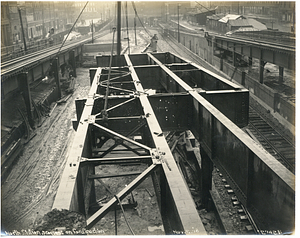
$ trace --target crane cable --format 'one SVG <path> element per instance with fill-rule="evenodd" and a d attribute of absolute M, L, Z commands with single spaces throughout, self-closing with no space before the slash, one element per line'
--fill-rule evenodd
<path fill-rule="evenodd" d="M 127 0 L 125 3 L 126 18 L 126 24 L 127 34 L 128 48 L 128 52 L 130 55 L 130 41 L 129 36 L 128 21 L 128 13 Z"/>
<path fill-rule="evenodd" d="M 103 119 L 107 119 L 108 116 L 107 113 L 108 98 L 109 94 L 109 87 L 111 72 L 112 62 L 114 46 L 114 38 L 116 30 L 116 28 L 113 28 L 113 36 L 111 52 L 109 67 L 108 77 L 107 81 L 106 94 L 105 98 L 104 107 L 103 112 L 102 110 Z"/>
<path fill-rule="evenodd" d="M 87 5 L 89 1 L 88 0 L 82 9 L 76 20 L 73 24 L 67 36 L 62 43 L 56 55 L 56 56 L 58 55 L 60 51 L 67 39 L 74 27 L 82 13 Z"/>
<path fill-rule="evenodd" d="M 68 37 L 72 31 L 79 18 L 87 5 L 89 1 L 88 0 L 82 9 L 76 20 L 69 31 L 66 38 L 63 41 L 59 49 L 56 54 L 55 53 L 54 59 L 57 58 L 57 57 L 59 53 L 66 41 Z M 51 67 L 52 63 L 51 63 L 47 71 L 46 72 L 51 70 Z"/>
<path fill-rule="evenodd" d="M 136 7 L 133 1 L 131 1 L 133 8 L 135 12 L 135 14 L 139 20 L 140 22 L 140 23 L 146 32 L 150 37 L 151 39 L 152 37 L 152 36 L 150 32 L 146 29 L 138 15 L 136 8 Z"/>

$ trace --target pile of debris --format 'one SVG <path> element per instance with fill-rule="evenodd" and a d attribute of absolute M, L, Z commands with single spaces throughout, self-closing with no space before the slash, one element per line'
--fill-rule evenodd
<path fill-rule="evenodd" d="M 64 231 L 71 231 L 84 229 L 86 225 L 86 221 L 85 216 L 77 212 L 71 211 L 64 209 L 60 210 L 54 209 L 53 210 L 44 215 L 44 217 L 38 220 L 34 230 L 39 232 L 42 233 L 46 231 L 50 232 L 59 230 Z"/>

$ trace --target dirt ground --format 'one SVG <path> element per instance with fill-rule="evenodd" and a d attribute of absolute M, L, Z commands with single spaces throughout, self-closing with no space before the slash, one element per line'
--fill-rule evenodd
<path fill-rule="evenodd" d="M 60 177 L 64 168 L 66 155 L 74 134 L 71 122 L 71 118 L 75 118 L 75 98 L 85 98 L 89 90 L 89 68 L 78 68 L 75 87 L 75 91 L 72 96 L 65 104 L 58 105 L 54 110 L 51 116 L 43 119 L 42 125 L 35 130 L 36 135 L 28 143 L 25 147 L 23 153 L 18 160 L 6 180 L 2 185 L 2 200 L 1 204 L 2 216 L 2 233 L 15 231 L 15 234 L 28 235 L 28 231 L 33 229 L 39 225 L 45 214 L 51 211 L 52 206 L 60 180 Z M 129 208 L 126 215 L 136 234 L 154 234 L 152 235 L 164 234 L 151 178 L 147 178 L 133 193 L 134 198 L 138 205 L 135 209 Z M 114 216 L 114 212 L 111 212 L 95 226 L 99 230 L 105 231 L 105 234 L 115 234 Z M 118 234 L 131 234 L 125 222 L 121 210 L 117 210 L 118 222 Z M 132 47 L 131 52 L 139 53 L 145 46 L 145 42 L 138 36 L 138 46 L 134 46 L 134 41 L 130 42 Z M 125 184 L 130 182 L 132 178 L 128 177 L 119 182 L 118 179 L 110 179 L 109 185 L 115 190 L 119 186 L 120 182 Z M 101 185 L 96 181 L 96 189 L 98 197 L 103 197 Z M 110 168 L 112 172 L 121 168 Z M 125 172 L 128 168 L 124 167 L 120 169 Z M 138 167 L 130 168 L 132 170 L 137 169 L 142 170 Z M 54 104 L 50 105 L 53 109 Z M 132 32 L 130 37 L 133 37 Z"/>
<path fill-rule="evenodd" d="M 41 126 L 35 130 L 36 134 L 26 146 L 23 153 L 15 165 L 10 174 L 2 186 L 2 200 L 1 204 L 2 216 L 2 233 L 17 231 L 24 235 L 28 234 L 28 229 L 33 229 L 39 225 L 45 214 L 51 211 L 52 206 L 64 167 L 67 152 L 74 136 L 74 131 L 72 127 L 71 120 L 75 115 L 75 98 L 85 98 L 89 90 L 89 68 L 78 68 L 74 94 L 69 99 L 66 104 L 59 105 L 55 108 L 51 117 L 45 118 Z M 125 216 L 136 235 L 163 235 L 164 232 L 151 177 L 149 177 L 138 186 L 123 202 L 128 203 L 132 202 L 132 196 L 137 203 L 137 207 L 125 209 Z M 101 235 L 115 235 L 115 216 L 114 211 L 111 211 L 95 225 L 95 229 L 102 232 Z M 215 225 L 216 219 L 212 213 L 202 209 L 198 212 L 204 224 L 208 234 L 219 234 L 219 228 Z M 143 165 L 137 165 L 133 167 L 120 165 L 110 166 L 97 166 L 96 173 L 141 171 L 146 167 Z M 102 179 L 112 192 L 116 193 L 127 184 L 134 179 L 135 176 L 109 179 Z M 236 208 L 232 208 L 231 197 L 227 196 L 230 218 L 229 224 L 235 224 L 238 231 L 232 231 L 232 234 L 242 234 L 244 231 L 244 225 L 239 220 Z M 117 235 L 132 235 L 125 221 L 124 215 L 121 210 L 117 210 Z M 95 181 L 96 191 L 96 200 L 101 199 L 103 203 L 109 200 L 111 195 L 100 182 Z M 143 34 L 138 34 L 138 46 L 135 46 L 133 39 L 130 43 L 131 45 L 131 53 L 139 53 L 144 49 L 147 44 L 143 40 Z M 159 50 L 172 52 L 172 49 L 164 42 L 159 42 Z M 224 186 L 219 177 L 215 182 L 216 187 L 223 187 Z M 225 197 L 226 190 L 221 189 L 220 196 Z M 133 32 L 131 32 L 130 38 L 134 39 Z M 213 175 L 218 178 L 218 172 Z"/>
<path fill-rule="evenodd" d="M 36 220 L 51 210 L 52 205 L 59 182 L 61 173 L 63 170 L 65 162 L 65 155 L 73 134 L 74 136 L 71 120 L 75 114 L 75 106 L 74 99 L 78 97 L 85 97 L 89 89 L 89 73 L 88 69 L 77 69 L 76 90 L 66 104 L 58 105 L 54 110 L 51 117 L 44 118 L 42 125 L 35 130 L 36 136 L 32 138 L 25 147 L 23 153 L 17 161 L 10 174 L 2 186 L 2 200 L 1 204 L 2 218 L 2 229 L 5 231 L 32 229 Z"/>

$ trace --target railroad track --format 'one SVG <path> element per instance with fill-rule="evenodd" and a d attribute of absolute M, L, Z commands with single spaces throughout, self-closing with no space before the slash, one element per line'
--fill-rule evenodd
<path fill-rule="evenodd" d="M 235 36 L 235 35 L 231 37 L 230 36 L 226 36 L 213 33 L 209 33 L 209 34 L 214 36 L 225 40 L 228 39 L 233 39 L 237 41 L 246 45 L 249 44 L 254 44 L 262 46 L 271 47 L 275 47 L 278 49 L 289 51 L 295 51 L 295 46 L 290 44 L 289 46 L 287 43 L 284 44 L 276 42 L 271 42 L 266 40 L 256 39 L 250 39 L 245 37 L 239 36 Z"/>
<path fill-rule="evenodd" d="M 22 56 L 15 59 L 11 60 L 1 63 L 1 76 L 5 75 L 9 75 L 15 71 L 22 69 L 27 66 L 29 66 L 50 57 L 50 58 L 57 54 L 57 53 L 60 48 L 60 44 L 58 47 L 57 45 L 52 47 Z M 62 52 L 67 51 L 78 45 L 84 44 L 87 43 L 92 40 L 90 35 L 85 37 L 85 38 L 70 42 L 67 42 L 61 49 Z M 96 39 L 102 37 L 108 33 L 107 31 L 103 31 L 109 24 L 109 23 L 103 27 L 101 31 L 101 33 L 97 34 L 94 35 L 94 39 Z"/>
<path fill-rule="evenodd" d="M 231 37 L 237 38 L 237 39 L 249 41 L 253 41 L 257 43 L 269 44 L 275 46 L 287 48 L 293 50 L 295 50 L 295 38 L 287 37 L 281 37 L 277 36 L 273 37 L 272 35 L 261 37 L 261 36 L 257 34 L 251 35 L 237 35 L 233 34 Z"/>
<path fill-rule="evenodd" d="M 250 131 L 250 136 L 254 136 L 259 143 L 272 155 L 281 163 L 288 169 L 295 174 L 295 147 L 294 143 L 284 136 L 264 119 L 251 107 L 249 107 L 249 123 L 248 127 Z"/>

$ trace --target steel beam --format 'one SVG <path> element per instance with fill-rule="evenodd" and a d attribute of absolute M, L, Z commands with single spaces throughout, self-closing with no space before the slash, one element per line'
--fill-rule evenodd
<path fill-rule="evenodd" d="M 194 112 L 192 118 L 191 129 L 201 144 L 203 149 L 207 155 L 218 167 L 224 174 L 227 174 L 230 179 L 229 183 L 234 188 L 239 199 L 243 204 L 246 207 L 257 214 L 256 219 L 263 216 L 265 220 L 272 221 L 270 227 L 285 230 L 289 230 L 293 225 L 295 201 L 295 176 L 277 160 L 267 152 L 260 147 L 257 143 L 212 105 L 176 75 L 153 56 L 148 54 L 150 58 L 164 70 L 190 94 L 193 98 Z M 205 185 L 207 190 L 210 185 Z M 274 183 L 279 184 L 274 187 Z M 285 214 L 281 217 L 279 214 Z"/>
<path fill-rule="evenodd" d="M 98 124 L 94 123 L 92 124 L 97 127 L 105 132 L 106 132 L 111 135 L 118 137 L 135 145 L 150 151 L 151 149 L 151 148 L 145 145 L 133 140 L 126 137 L 107 128 Z"/>
<path fill-rule="evenodd" d="M 54 73 L 54 76 L 55 80 L 58 93 L 58 99 L 60 99 L 62 94 L 61 93 L 61 87 L 59 73 L 59 59 L 57 56 L 54 60 L 53 58 L 52 64 Z"/>
<path fill-rule="evenodd" d="M 78 118 L 79 123 L 76 134 L 71 147 L 70 152 L 66 160 L 66 166 L 63 172 L 60 184 L 58 188 L 56 196 L 52 207 L 58 209 L 65 209 L 73 211 L 79 211 L 79 204 L 76 204 L 78 194 L 77 196 L 76 190 L 77 190 L 76 184 L 77 185 L 76 179 L 78 174 L 81 157 L 90 157 L 87 155 L 85 155 L 84 148 L 85 142 L 88 136 L 88 132 L 89 124 L 88 119 L 92 112 L 94 101 L 93 97 L 98 85 L 96 77 L 93 82 L 80 119 Z M 98 76 L 101 72 L 101 68 L 98 68 L 96 74 Z"/>
<path fill-rule="evenodd" d="M 120 192 L 116 195 L 121 201 L 123 199 L 132 191 L 141 183 L 152 173 L 154 172 L 154 170 L 160 165 L 156 165 L 152 164 L 141 174 L 129 184 Z M 114 196 L 113 198 L 100 209 L 96 212 L 89 218 L 87 220 L 87 225 L 86 229 L 90 229 L 91 228 L 103 217 L 116 205 L 117 205 L 118 201 Z"/>
<path fill-rule="evenodd" d="M 166 177 L 166 182 L 170 190 L 171 195 L 170 195 L 175 205 L 176 213 L 178 217 L 172 217 L 173 220 L 177 227 L 171 227 L 176 231 L 187 233 L 200 234 L 207 234 L 201 220 L 196 209 L 195 204 L 187 186 L 182 177 L 168 145 L 167 141 L 166 141 L 164 136 L 160 136 L 162 133 L 162 131 L 149 101 L 146 94 L 141 94 L 139 97 L 145 115 L 149 115 L 146 118 L 152 137 L 158 153 L 161 157 L 163 170 Z M 127 63 L 129 67 L 136 90 L 140 92 L 144 92 L 144 90 L 137 75 L 128 55 L 124 55 Z"/>
<path fill-rule="evenodd" d="M 132 176 L 139 175 L 144 171 L 140 171 L 140 172 L 123 173 L 113 174 L 106 174 L 99 175 L 97 174 L 91 175 L 87 178 L 92 179 L 97 179 L 110 178 L 117 177 Z"/>
<path fill-rule="evenodd" d="M 268 44 L 260 42 L 251 41 L 243 39 L 239 39 L 225 36 L 216 35 L 214 36 L 219 47 L 229 50 L 225 45 L 233 44 L 243 46 L 247 49 L 242 52 L 241 50 L 242 46 L 237 53 L 251 57 L 259 58 L 260 51 L 264 51 L 266 54 L 261 60 L 266 61 L 288 69 L 294 70 L 295 58 L 295 48 L 287 46 L 287 47 L 272 44 Z M 267 53 L 271 52 L 276 56 L 270 58 L 267 54 Z M 224 41 L 227 44 L 223 44 Z"/>
<path fill-rule="evenodd" d="M 99 157 L 101 158 L 93 157 L 92 159 L 84 158 L 81 159 L 82 163 L 83 161 L 94 162 L 108 162 L 106 161 L 115 162 L 119 161 L 134 160 L 150 159 L 153 157 L 149 156 L 137 156 L 135 157 L 131 156 L 129 157 L 113 157 L 115 158 L 107 157 Z"/>
<path fill-rule="evenodd" d="M 22 93 L 23 98 L 24 100 L 27 113 L 28 121 L 31 127 L 33 128 L 34 126 L 34 121 L 33 110 L 31 94 L 27 75 L 29 74 L 26 72 L 24 73 L 20 73 L 18 76 L 18 85 L 19 89 Z"/>

